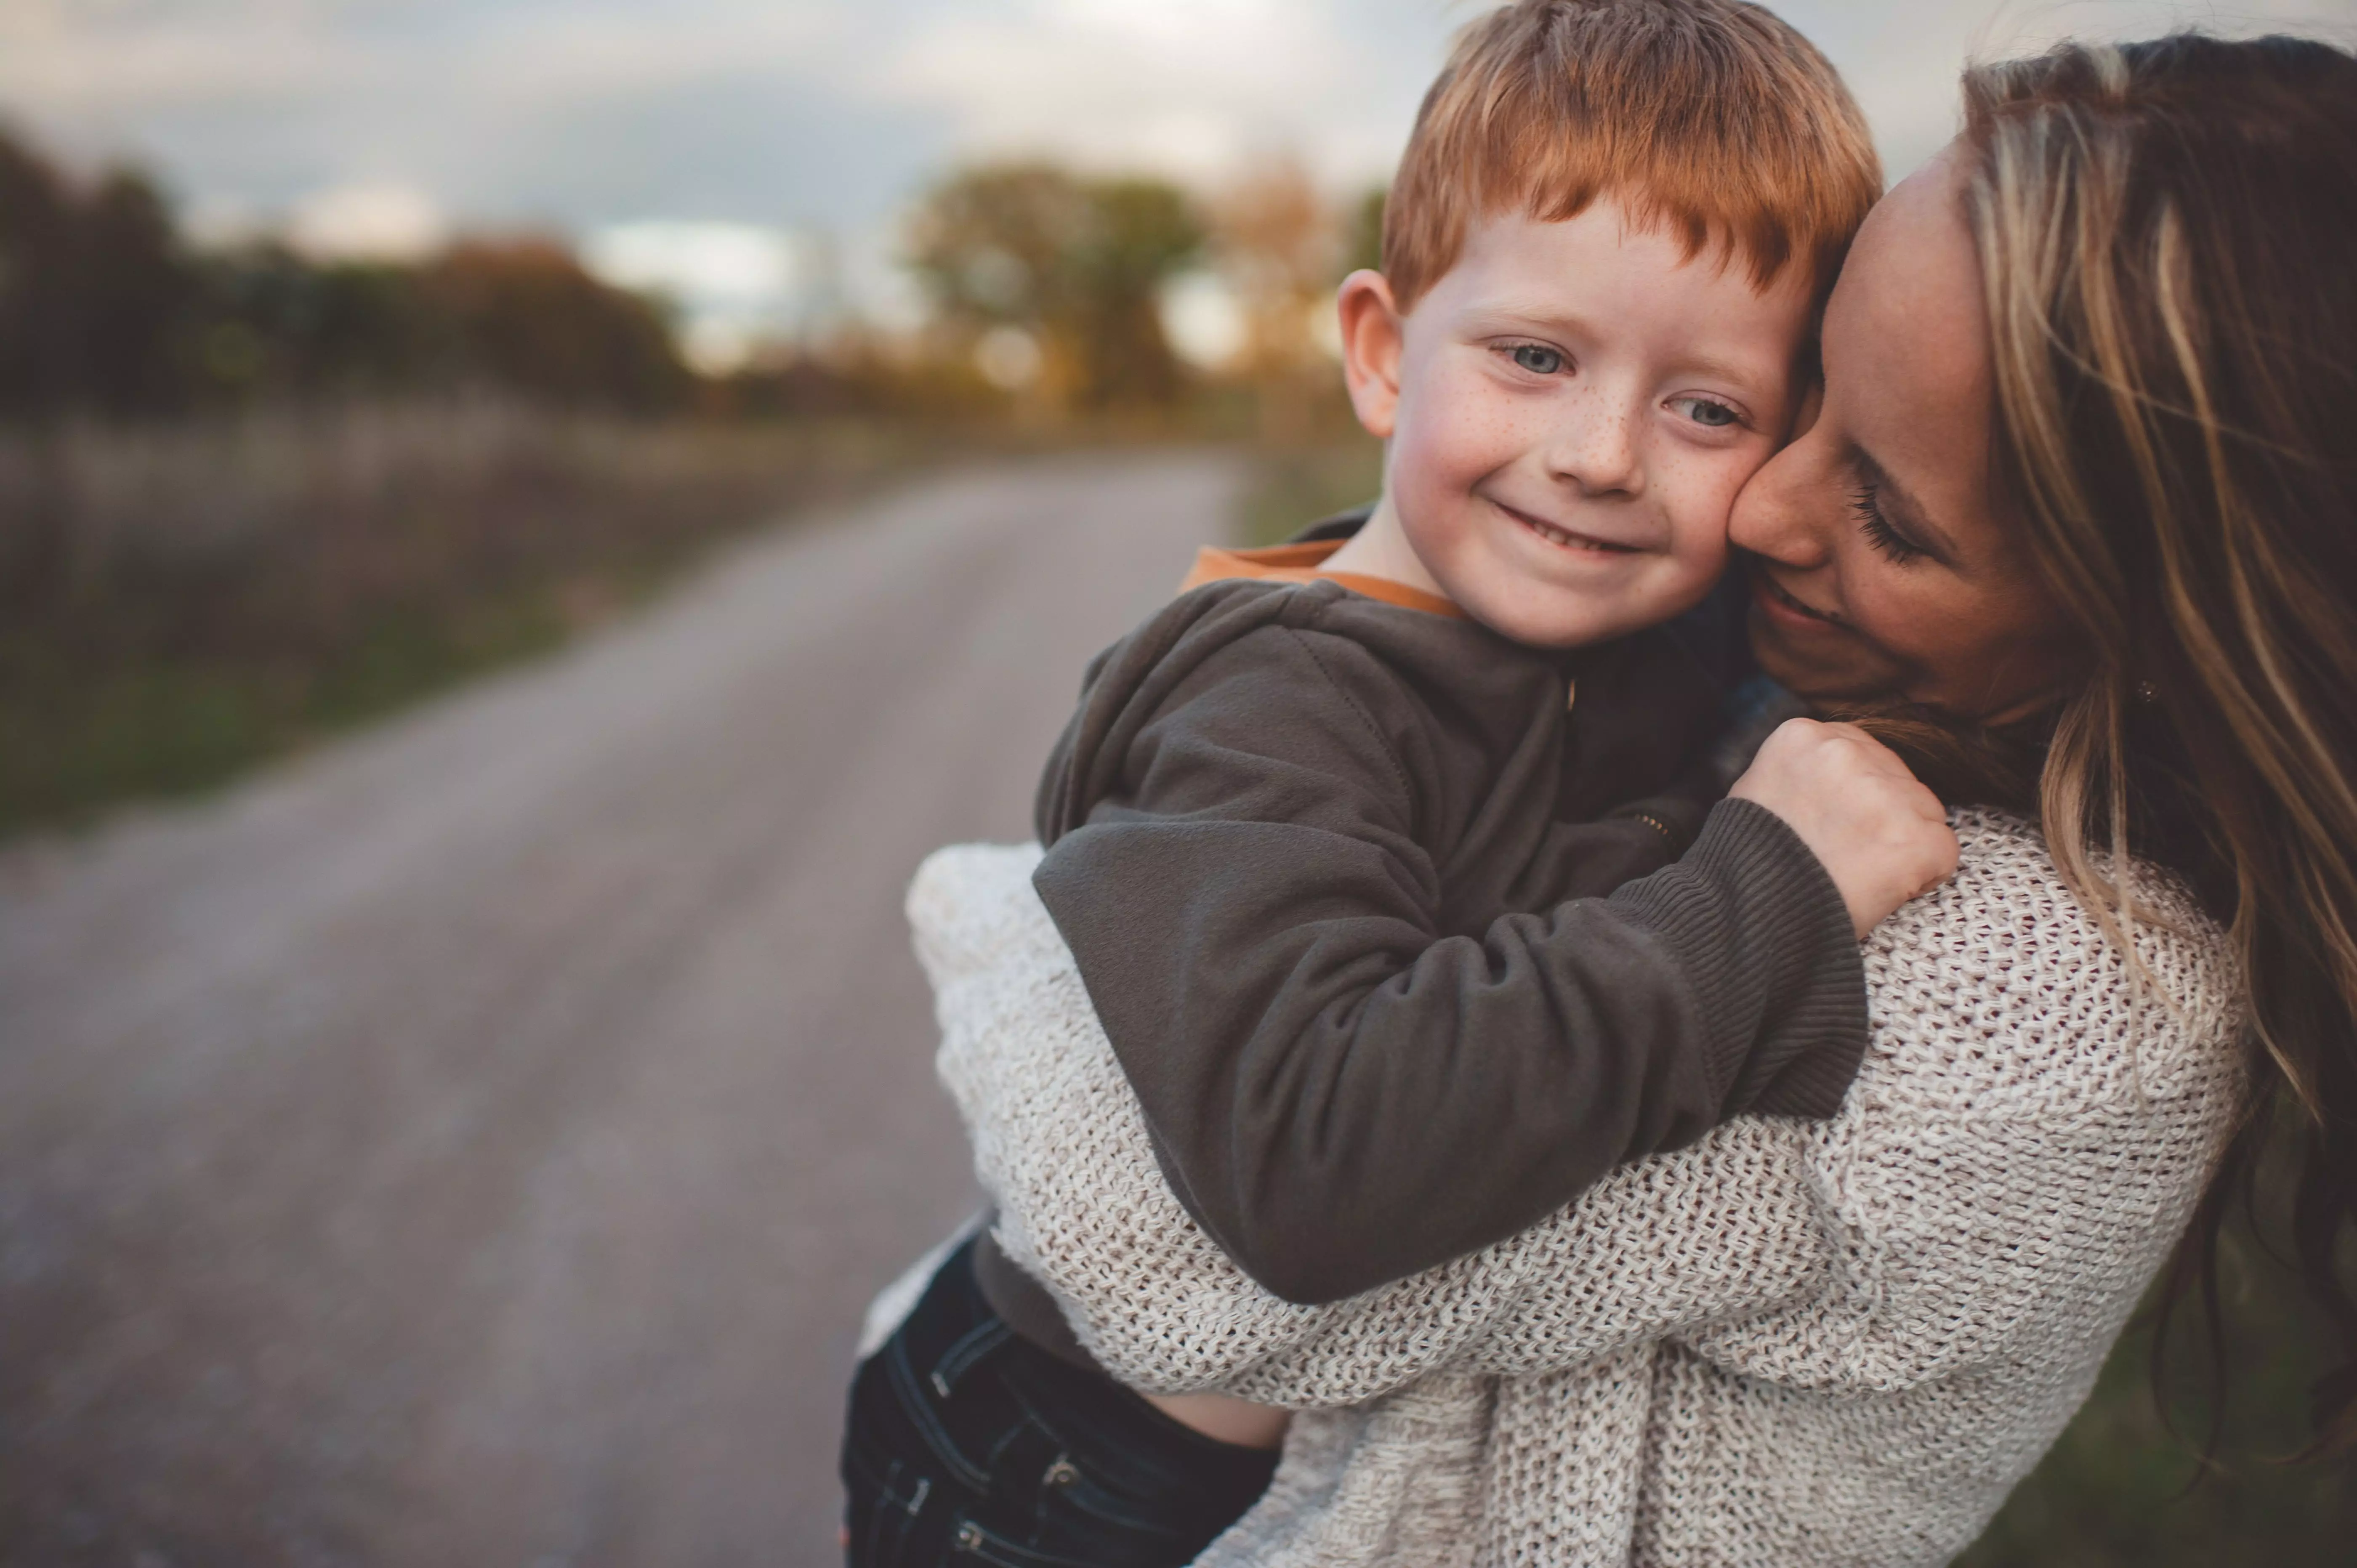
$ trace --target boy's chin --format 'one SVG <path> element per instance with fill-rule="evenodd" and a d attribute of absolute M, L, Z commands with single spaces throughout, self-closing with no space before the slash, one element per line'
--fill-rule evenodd
<path fill-rule="evenodd" d="M 1532 602 L 1531 595 L 1490 596 L 1460 595 L 1457 601 L 1470 618 L 1512 642 L 1537 649 L 1569 650 L 1610 640 L 1670 617 L 1632 618 L 1616 607 L 1601 604 Z"/>
<path fill-rule="evenodd" d="M 1642 580 L 1594 585 L 1534 585 L 1528 582 L 1447 584 L 1453 600 L 1469 618 L 1510 640 L 1535 649 L 1569 650 L 1611 640 L 1675 618 L 1707 594 L 1707 585 L 1695 593 L 1668 593 Z"/>

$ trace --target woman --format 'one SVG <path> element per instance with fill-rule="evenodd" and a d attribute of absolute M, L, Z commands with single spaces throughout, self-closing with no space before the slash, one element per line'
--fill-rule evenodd
<path fill-rule="evenodd" d="M 949 1030 L 943 1069 L 964 1099 L 1014 1252 L 1076 1304 L 1090 1348 L 1124 1379 L 1168 1392 L 1204 1387 L 1312 1409 L 1297 1419 L 1271 1492 L 1204 1563 L 1943 1563 L 1965 1544 L 2069 1419 L 2141 1290 L 2194 1216 L 2213 1226 L 2229 1142 L 2285 1094 L 2307 1112 L 2298 1227 L 2310 1282 L 2342 1307 L 2328 1263 L 2357 1189 L 2357 458 L 2343 428 L 2357 413 L 2357 59 L 2319 45 L 2177 38 L 2118 50 L 2079 48 L 1968 75 L 1965 136 L 1876 210 L 1827 308 L 1822 414 L 1745 492 L 1736 538 L 1758 555 L 1753 639 L 1764 667 L 1815 703 L 1874 703 L 1961 804 L 1957 825 L 1964 860 L 1955 882 L 1879 928 L 1867 949 L 1878 1037 L 1842 1113 L 1824 1126 L 1750 1120 L 1622 1172 L 1532 1232 L 1334 1307 L 1289 1306 L 1244 1281 L 1177 1209 L 1070 966 L 1010 852 L 960 852 L 933 862 L 911 899 Z M 2327 1421 L 2347 1424 L 2352 1383 L 2326 1387 Z"/>

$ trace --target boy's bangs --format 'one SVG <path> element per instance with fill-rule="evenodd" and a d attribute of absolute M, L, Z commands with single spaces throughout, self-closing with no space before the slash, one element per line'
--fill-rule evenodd
<path fill-rule="evenodd" d="M 1426 100 L 1385 212 L 1383 268 L 1404 309 L 1458 260 L 1469 227 L 1486 216 L 1518 210 L 1544 221 L 1572 219 L 1602 195 L 1621 200 L 1633 220 L 1679 237 L 1690 258 L 1714 246 L 1745 262 L 1752 285 L 1763 289 L 1797 261 L 1823 292 L 1857 226 L 1882 190 L 1879 166 L 1862 115 L 1830 65 L 1803 38 L 1762 8 L 1733 0 L 1523 0 L 1472 25 Z"/>

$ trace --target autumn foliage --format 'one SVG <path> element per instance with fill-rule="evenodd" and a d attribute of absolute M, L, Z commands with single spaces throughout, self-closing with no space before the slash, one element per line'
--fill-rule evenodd
<path fill-rule="evenodd" d="M 407 398 L 491 392 L 563 408 L 650 413 L 684 407 L 695 387 L 654 304 L 592 278 L 561 242 L 538 237 L 467 242 L 418 264 L 317 263 L 273 242 L 199 254 L 185 245 L 159 193 L 142 175 L 121 169 L 78 185 L 23 144 L 0 135 L 0 420 L 39 423 L 71 417 L 145 418 L 327 395 Z"/>

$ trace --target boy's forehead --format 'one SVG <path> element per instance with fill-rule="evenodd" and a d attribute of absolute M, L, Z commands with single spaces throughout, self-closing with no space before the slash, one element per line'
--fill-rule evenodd
<path fill-rule="evenodd" d="M 1592 261 L 1632 252 L 1625 259 L 1656 272 L 1697 270 L 1715 274 L 1740 271 L 1731 245 L 1714 236 L 1696 250 L 1670 220 L 1646 215 L 1639 206 L 1603 192 L 1568 218 L 1544 217 L 1519 207 L 1500 207 L 1477 215 L 1468 227 L 1458 262 L 1494 271 L 1524 268 L 1542 270 L 1570 254 Z"/>
<path fill-rule="evenodd" d="M 1664 223 L 1645 220 L 1611 197 L 1600 197 L 1569 219 L 1544 219 L 1512 210 L 1491 213 L 1471 224 L 1456 264 L 1435 291 L 1454 295 L 1460 306 L 1541 309 L 1577 307 L 1577 312 L 1673 302 L 1717 313 L 1730 308 L 1746 319 L 1763 305 L 1777 314 L 1807 305 L 1807 287 L 1797 268 L 1786 269 L 1764 289 L 1757 287 L 1729 244 L 1713 241 L 1692 249 L 1684 235 Z"/>

